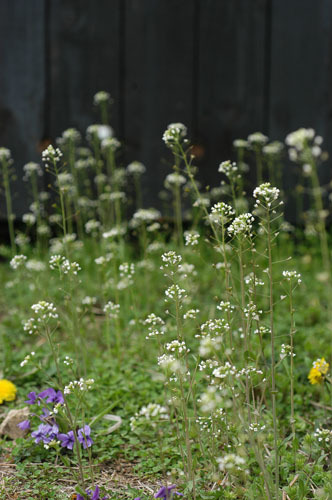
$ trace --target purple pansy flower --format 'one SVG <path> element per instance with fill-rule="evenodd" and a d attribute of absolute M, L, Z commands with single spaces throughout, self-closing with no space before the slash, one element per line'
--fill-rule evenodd
<path fill-rule="evenodd" d="M 93 441 L 90 436 L 91 429 L 90 428 L 88 425 L 85 425 L 84 427 L 78 430 L 78 439 L 81 444 L 82 444 L 84 449 L 85 449 L 89 447 L 93 444 Z"/>
<path fill-rule="evenodd" d="M 66 434 L 59 433 L 57 437 L 61 442 L 61 446 L 71 450 L 73 450 L 73 448 L 75 441 L 74 432 L 72 431 L 70 431 Z"/>
<path fill-rule="evenodd" d="M 30 404 L 31 404 L 31 405 L 36 403 L 37 401 L 37 397 L 36 392 L 33 391 L 28 394 L 28 400 L 25 401 L 25 403 Z"/>
<path fill-rule="evenodd" d="M 59 403 L 63 404 L 64 403 L 64 399 L 61 391 L 56 391 L 52 388 L 48 388 L 38 394 L 38 397 L 42 399 L 46 399 L 47 404 L 48 403 L 55 403 L 55 404 Z"/>
<path fill-rule="evenodd" d="M 16 425 L 22 430 L 28 430 L 30 427 L 30 422 L 29 420 L 25 420 Z"/>
<path fill-rule="evenodd" d="M 165 486 L 161 487 L 159 491 L 156 493 L 154 497 L 157 498 L 161 498 L 165 500 L 171 500 L 174 494 L 177 495 L 183 496 L 183 494 L 176 491 L 172 491 L 176 488 L 176 485 L 173 485 L 169 486 Z"/>

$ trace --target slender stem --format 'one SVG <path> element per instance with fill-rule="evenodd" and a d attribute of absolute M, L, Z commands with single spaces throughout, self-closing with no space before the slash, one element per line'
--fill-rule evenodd
<path fill-rule="evenodd" d="M 272 258 L 271 222 L 270 219 L 270 210 L 267 208 L 267 228 L 268 250 L 269 274 L 269 303 L 271 346 L 271 388 L 273 423 L 274 444 L 275 462 L 275 488 L 276 500 L 279 500 L 279 464 L 278 441 L 277 414 L 276 405 L 276 392 L 275 359 L 275 348 L 274 325 L 274 314 L 273 291 L 273 281 Z"/>

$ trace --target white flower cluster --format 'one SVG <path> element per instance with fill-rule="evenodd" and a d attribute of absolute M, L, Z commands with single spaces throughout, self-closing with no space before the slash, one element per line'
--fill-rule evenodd
<path fill-rule="evenodd" d="M 134 416 L 130 418 L 130 427 L 133 432 L 140 423 L 144 423 L 148 422 L 150 424 L 154 427 L 156 427 L 157 423 L 161 421 L 168 420 L 169 418 L 168 412 L 167 408 L 158 404 L 153 403 L 149 403 L 147 406 L 143 406 Z"/>
<path fill-rule="evenodd" d="M 161 217 L 161 212 L 153 208 L 149 208 L 151 209 L 138 209 L 134 214 L 132 218 L 132 220 L 130 224 L 132 228 L 138 227 L 139 226 L 143 223 L 149 224 L 157 220 Z"/>
<path fill-rule="evenodd" d="M 213 413 L 216 409 L 221 403 L 222 399 L 215 386 L 208 386 L 206 390 L 200 397 L 198 400 L 198 402 L 203 413 Z"/>
<path fill-rule="evenodd" d="M 235 218 L 228 228 L 228 233 L 232 236 L 242 237 L 246 236 L 251 237 L 252 235 L 252 227 L 254 220 L 254 216 L 250 213 L 244 213 Z"/>
<path fill-rule="evenodd" d="M 120 305 L 118 304 L 113 303 L 112 301 L 108 301 L 105 306 L 104 305 L 103 312 L 111 319 L 115 319 L 119 317 L 120 307 Z"/>
<path fill-rule="evenodd" d="M 177 284 L 174 284 L 169 287 L 169 288 L 165 290 L 165 294 L 168 299 L 176 301 L 181 301 L 185 298 L 187 297 L 186 292 L 184 289 L 180 288 Z"/>
<path fill-rule="evenodd" d="M 40 272 L 44 271 L 46 268 L 46 266 L 44 262 L 35 259 L 31 259 L 26 262 L 26 267 L 29 271 Z"/>
<path fill-rule="evenodd" d="M 222 457 L 215 458 L 217 459 L 219 469 L 224 472 L 232 472 L 241 471 L 246 462 L 244 458 L 238 455 L 231 453 L 232 454 L 227 454 Z"/>
<path fill-rule="evenodd" d="M 198 245 L 199 241 L 200 235 L 197 231 L 185 231 L 184 235 L 185 239 L 185 245 L 188 246 L 194 246 Z"/>
<path fill-rule="evenodd" d="M 33 350 L 31 353 L 26 356 L 25 356 L 24 360 L 20 363 L 20 366 L 23 367 L 31 360 L 31 358 L 35 356 L 35 352 Z"/>
<path fill-rule="evenodd" d="M 256 422 L 257 423 L 252 423 L 249 425 L 249 429 L 253 432 L 260 432 L 265 430 L 266 426 L 264 424 L 260 424 Z"/>
<path fill-rule="evenodd" d="M 229 376 L 236 376 L 238 372 L 237 371 L 236 367 L 229 362 L 227 361 L 224 365 L 220 365 L 216 368 L 214 369 L 212 374 L 216 379 L 221 380 L 222 380 Z"/>
<path fill-rule="evenodd" d="M 233 217 L 234 217 L 235 213 L 234 209 L 229 205 L 223 202 L 219 202 L 212 206 L 211 211 L 209 218 L 212 222 L 222 224 L 222 225 L 226 223 Z"/>
<path fill-rule="evenodd" d="M 235 139 L 233 142 L 233 146 L 237 149 L 243 149 L 248 147 L 248 141 L 247 141 L 243 139 Z"/>
<path fill-rule="evenodd" d="M 199 355 L 204 358 L 210 356 L 221 349 L 222 345 L 223 338 L 222 336 L 212 337 L 208 334 L 209 335 L 206 335 L 200 339 L 199 351 Z"/>
<path fill-rule="evenodd" d="M 99 105 L 105 103 L 107 103 L 111 101 L 111 97 L 109 93 L 106 91 L 99 91 L 94 95 L 93 100 L 93 101 L 95 105 Z"/>
<path fill-rule="evenodd" d="M 95 265 L 101 266 L 107 264 L 114 256 L 114 254 L 110 252 L 111 253 L 107 253 L 105 256 L 101 256 L 94 259 L 94 262 L 97 264 Z"/>
<path fill-rule="evenodd" d="M 113 137 L 114 133 L 112 128 L 108 125 L 96 124 L 92 124 L 87 128 L 86 135 L 88 141 L 92 141 L 95 137 L 96 138 L 100 141 L 102 141 L 107 138 L 112 137 Z"/>
<path fill-rule="evenodd" d="M 92 234 L 99 230 L 101 226 L 101 222 L 94 219 L 91 219 L 85 223 L 85 230 L 87 234 Z"/>
<path fill-rule="evenodd" d="M 67 366 L 72 366 L 74 364 L 74 360 L 67 355 L 66 355 L 64 360 L 63 363 Z"/>
<path fill-rule="evenodd" d="M 39 164 L 34 162 L 29 162 L 23 166 L 23 170 L 25 174 L 23 178 L 23 180 L 27 180 L 34 175 L 41 176 L 43 175 L 43 172 Z"/>
<path fill-rule="evenodd" d="M 42 153 L 42 161 L 47 165 L 51 164 L 50 163 L 54 164 L 59 163 L 63 155 L 60 149 L 59 148 L 55 148 L 51 145 L 49 145 Z"/>
<path fill-rule="evenodd" d="M 238 174 L 238 168 L 236 163 L 229 160 L 223 162 L 219 165 L 218 172 L 224 174 L 226 177 L 231 178 Z"/>
<path fill-rule="evenodd" d="M 123 236 L 126 232 L 126 227 L 124 226 L 115 226 L 110 230 L 102 234 L 103 238 L 107 239 L 114 238 L 119 236 Z"/>
<path fill-rule="evenodd" d="M 27 261 L 27 257 L 25 255 L 19 254 L 21 255 L 16 255 L 12 258 L 10 262 L 10 266 L 13 270 L 17 270 L 18 268 L 23 267 L 26 261 Z"/>
<path fill-rule="evenodd" d="M 190 349 L 188 349 L 184 341 L 174 340 L 165 345 L 165 349 L 170 352 L 179 354 L 180 355 L 191 352 L 190 351 Z"/>
<path fill-rule="evenodd" d="M 290 357 L 294 357 L 297 355 L 293 352 L 292 351 L 292 347 L 289 345 L 282 344 L 281 346 L 280 359 L 282 360 L 288 356 Z"/>
<path fill-rule="evenodd" d="M 97 297 L 85 296 L 82 300 L 82 305 L 91 306 L 96 304 L 97 302 Z"/>
<path fill-rule="evenodd" d="M 233 311 L 234 311 L 235 307 L 236 306 L 232 305 L 229 301 L 221 301 L 217 307 L 217 309 L 223 312 L 229 313 Z"/>
<path fill-rule="evenodd" d="M 252 291 L 253 291 L 255 287 L 260 286 L 264 286 L 264 281 L 260 279 L 252 272 L 250 274 L 245 276 L 244 279 L 245 283 L 249 286 L 249 290 Z"/>
<path fill-rule="evenodd" d="M 81 140 L 81 135 L 79 131 L 77 129 L 73 128 L 69 128 L 62 132 L 62 133 L 61 137 L 57 138 L 57 144 L 61 146 L 66 144 L 67 143 L 73 143 L 78 144 Z"/>
<path fill-rule="evenodd" d="M 44 301 L 40 301 L 37 303 L 32 305 L 31 308 L 37 317 L 39 322 L 43 321 L 47 321 L 49 319 L 57 319 L 58 315 L 56 311 L 56 308 L 53 303 L 51 303 Z"/>
<path fill-rule="evenodd" d="M 306 152 L 310 147 L 311 152 L 314 157 L 318 157 L 322 154 L 321 145 L 324 139 L 320 136 L 316 136 L 315 130 L 312 128 L 302 128 L 290 133 L 286 137 L 285 141 L 289 148 L 289 156 L 292 161 L 305 160 L 306 158 Z"/>
<path fill-rule="evenodd" d="M 330 444 L 331 441 L 332 443 L 332 430 L 321 428 L 316 428 L 314 433 L 314 437 L 317 438 L 318 442 L 321 443 Z"/>
<path fill-rule="evenodd" d="M 187 128 L 184 124 L 180 123 L 172 123 L 168 125 L 167 129 L 164 133 L 162 139 L 168 147 L 172 148 L 174 145 L 180 142 L 186 137 L 187 133 Z"/>
<path fill-rule="evenodd" d="M 183 315 L 183 319 L 185 320 L 190 319 L 196 319 L 197 315 L 200 311 L 199 309 L 190 309 Z"/>
<path fill-rule="evenodd" d="M 94 383 L 94 379 L 88 379 L 80 378 L 79 380 L 75 380 L 70 382 L 67 386 L 64 387 L 64 394 L 68 395 L 69 394 L 76 390 L 81 391 L 85 391 L 91 389 L 91 388 Z"/>
<path fill-rule="evenodd" d="M 285 279 L 290 282 L 297 282 L 297 284 L 301 284 L 302 280 L 301 278 L 301 274 L 296 271 L 283 271 L 283 273 L 282 274 Z"/>
<path fill-rule="evenodd" d="M 161 257 L 164 264 L 163 265 L 161 268 L 166 268 L 172 266 L 179 266 L 179 265 L 182 261 L 182 256 L 173 251 L 169 251 L 165 253 L 161 255 Z"/>
<path fill-rule="evenodd" d="M 134 175 L 141 175 L 145 173 L 146 172 L 146 168 L 143 163 L 136 161 L 134 161 L 129 164 L 126 169 L 129 174 Z"/>
<path fill-rule="evenodd" d="M 50 268 L 53 270 L 58 270 L 64 274 L 68 274 L 70 273 L 74 275 L 78 275 L 77 274 L 81 269 L 80 265 L 76 262 L 71 262 L 63 256 L 58 254 L 51 256 L 49 262 Z"/>
<path fill-rule="evenodd" d="M 23 214 L 22 219 L 24 223 L 31 226 L 35 224 L 36 220 L 36 216 L 32 213 L 25 213 L 27 214 Z"/>
<path fill-rule="evenodd" d="M 0 147 L 0 160 L 1 162 L 6 161 L 10 161 L 11 159 L 11 151 L 8 149 L 4 147 Z"/>
<path fill-rule="evenodd" d="M 263 312 L 262 310 L 258 310 L 257 306 L 254 302 L 250 301 L 248 305 L 244 308 L 243 312 L 245 317 L 250 320 L 254 320 L 259 321 L 260 317 L 260 316 Z"/>
<path fill-rule="evenodd" d="M 208 320 L 200 326 L 200 334 L 197 334 L 196 337 L 199 338 L 202 336 L 211 334 L 214 335 L 216 334 L 221 335 L 224 331 L 229 331 L 230 327 L 230 326 L 225 319 L 221 318 L 216 318 L 218 319 L 210 319 Z"/>
<path fill-rule="evenodd" d="M 250 134 L 247 139 L 249 144 L 252 146 L 264 146 L 268 141 L 268 137 L 260 132 L 256 132 L 251 134 Z"/>
<path fill-rule="evenodd" d="M 166 372 L 177 373 L 181 372 L 182 371 L 182 367 L 180 362 L 174 355 L 170 354 L 164 354 L 158 357 L 158 365 L 162 367 Z"/>
<path fill-rule="evenodd" d="M 119 140 L 117 138 L 113 137 L 108 137 L 104 139 L 103 139 L 101 143 L 101 147 L 104 152 L 110 151 L 114 153 L 116 150 L 120 148 L 121 144 Z"/>
<path fill-rule="evenodd" d="M 282 152 L 284 148 L 284 144 L 279 141 L 274 141 L 269 144 L 265 145 L 262 150 L 264 154 L 271 157 L 280 155 Z"/>
<path fill-rule="evenodd" d="M 162 335 L 164 335 L 166 329 L 165 324 L 165 323 L 161 317 L 157 316 L 153 313 L 149 314 L 146 319 L 142 321 L 143 325 L 144 325 L 148 327 L 148 334 L 146 338 L 147 339 L 156 337 Z"/>
<path fill-rule="evenodd" d="M 166 176 L 164 184 L 166 188 L 173 188 L 171 187 L 176 186 L 178 187 L 186 183 L 186 178 L 182 175 L 176 172 L 169 174 Z"/>
<path fill-rule="evenodd" d="M 133 277 L 135 273 L 135 266 L 133 263 L 129 263 L 125 262 L 119 265 L 120 278 L 129 277 Z"/>
<path fill-rule="evenodd" d="M 272 206 L 273 202 L 274 202 L 278 199 L 280 194 L 280 190 L 276 187 L 272 187 L 270 183 L 266 182 L 255 188 L 254 193 L 253 191 L 253 196 L 256 200 L 255 207 L 259 206 L 261 204 L 265 205 L 269 208 Z"/>
<path fill-rule="evenodd" d="M 29 318 L 23 325 L 23 329 L 30 334 L 37 333 L 41 324 L 46 324 L 51 319 L 57 319 L 58 315 L 56 311 L 56 307 L 51 303 L 45 301 L 41 301 L 36 304 L 32 305 L 31 307 L 36 317 Z"/>

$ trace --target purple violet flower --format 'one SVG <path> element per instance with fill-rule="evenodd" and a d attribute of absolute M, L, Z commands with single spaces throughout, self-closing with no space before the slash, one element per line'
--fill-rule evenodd
<path fill-rule="evenodd" d="M 16 425 L 22 430 L 28 430 L 30 427 L 30 422 L 29 420 L 25 420 Z"/>
<path fill-rule="evenodd" d="M 172 499 L 174 494 L 177 495 L 183 496 L 183 494 L 176 491 L 172 491 L 176 488 L 176 485 L 173 485 L 169 486 L 165 486 L 161 487 L 159 491 L 155 494 L 154 498 L 161 498 L 165 500 L 170 500 Z"/>
<path fill-rule="evenodd" d="M 90 490 L 86 490 L 87 495 L 89 500 L 106 500 L 109 498 L 106 496 L 100 499 L 100 491 L 98 486 L 97 485 L 95 489 L 93 492 Z M 77 500 L 85 500 L 85 499 L 82 495 L 78 494 L 77 495 Z"/>
<path fill-rule="evenodd" d="M 64 399 L 61 391 L 56 391 L 52 388 L 48 388 L 38 394 L 38 397 L 42 399 L 46 399 L 47 404 L 48 403 L 55 403 L 55 404 L 59 403 L 63 404 L 64 403 Z"/>
<path fill-rule="evenodd" d="M 33 391 L 28 394 L 28 400 L 25 401 L 25 403 L 29 404 L 33 405 L 31 404 L 36 404 L 37 400 L 37 397 L 36 392 Z"/>
<path fill-rule="evenodd" d="M 75 441 L 74 432 L 72 431 L 70 431 L 66 434 L 59 433 L 57 437 L 61 442 L 61 446 L 71 450 L 73 450 L 73 448 Z"/>
<path fill-rule="evenodd" d="M 90 436 L 91 429 L 90 428 L 88 425 L 85 425 L 84 427 L 78 430 L 78 439 L 81 444 L 82 444 L 84 449 L 85 449 L 92 446 L 93 442 L 92 438 Z"/>
<path fill-rule="evenodd" d="M 40 424 L 37 429 L 37 430 L 31 433 L 31 437 L 35 439 L 35 443 L 40 443 L 41 441 L 45 444 L 49 443 L 51 441 L 56 437 L 58 432 L 58 428 L 56 425 L 52 426 L 48 424 Z"/>

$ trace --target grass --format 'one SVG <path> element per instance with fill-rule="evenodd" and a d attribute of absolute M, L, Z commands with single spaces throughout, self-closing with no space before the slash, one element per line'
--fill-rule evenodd
<path fill-rule="evenodd" d="M 261 185 L 254 198 L 243 193 L 244 146 L 255 157 L 260 176 L 266 177 L 271 165 L 258 142 L 266 140 L 254 133 L 255 149 L 241 144 L 238 164 L 223 163 L 219 170 L 225 181 L 217 191 L 206 192 L 198 187 L 184 125 L 175 124 L 165 133 L 164 139 L 174 157 L 175 169 L 165 184 L 174 208 L 167 218 L 155 210 L 137 210 L 127 226 L 125 189 L 130 182 L 116 162 L 114 142 L 101 143 L 95 129 L 89 131 L 90 150 L 79 148 L 77 132 L 64 133 L 60 145 L 63 155 L 50 147 L 43 155 L 46 167 L 53 176 L 53 201 L 32 189 L 35 205 L 26 222 L 25 231 L 11 240 L 11 249 L 2 246 L 0 272 L 3 293 L 0 300 L 1 374 L 17 386 L 17 397 L 1 406 L 3 417 L 9 409 L 25 407 L 28 394 L 51 387 L 62 392 L 62 404 L 39 399 L 40 404 L 31 405 L 31 430 L 15 442 L 2 435 L 0 442 L 0 490 L 2 499 L 62 499 L 77 494 L 90 498 L 85 489 L 98 487 L 111 499 L 151 498 L 162 485 L 176 484 L 176 489 L 189 499 L 331 499 L 331 413 L 330 370 L 317 371 L 318 384 L 309 384 L 308 375 L 316 359 L 324 358 L 331 365 L 331 278 L 328 266 L 330 255 L 326 219 L 319 216 L 306 231 L 286 224 L 282 216 L 281 193 L 268 185 Z M 58 425 L 55 437 L 35 442 L 43 406 L 53 413 L 43 421 Z M 141 205 L 140 178 L 145 168 L 140 164 L 129 169 L 136 191 L 134 201 Z M 79 442 L 80 431 L 89 424 L 93 445 L 88 447 L 85 433 Z M 310 154 L 314 138 L 306 136 L 301 149 Z M 30 166 L 28 178 L 35 187 L 38 169 Z M 73 431 L 73 450 L 60 444 Z M 316 192 L 313 203 L 317 215 L 321 201 Z M 7 153 L 0 156 L 8 168 L 12 166 Z M 190 208 L 190 218 L 183 218 L 184 208 Z M 102 115 L 105 119 L 105 98 L 103 94 Z M 255 219 L 244 215 L 251 209 Z"/>

